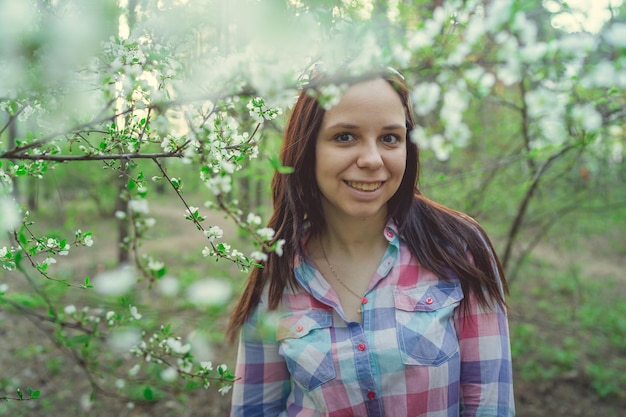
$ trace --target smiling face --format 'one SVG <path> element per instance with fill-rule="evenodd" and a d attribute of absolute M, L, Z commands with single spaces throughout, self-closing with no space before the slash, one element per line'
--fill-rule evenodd
<path fill-rule="evenodd" d="M 322 206 L 326 219 L 334 215 L 338 220 L 352 218 L 365 219 L 376 218 L 382 220 L 387 218 L 387 203 L 399 188 L 405 171 L 407 155 L 406 146 L 406 125 L 407 115 L 398 94 L 386 80 L 375 79 L 354 84 L 346 90 L 339 103 L 325 113 L 316 142 L 316 155 L 315 174 L 317 183 L 322 195 Z"/>

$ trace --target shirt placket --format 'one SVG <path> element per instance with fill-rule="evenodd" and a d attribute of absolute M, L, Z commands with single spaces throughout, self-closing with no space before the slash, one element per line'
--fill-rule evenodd
<path fill-rule="evenodd" d="M 350 337 L 353 348 L 353 353 L 358 381 L 368 417 L 384 417 L 384 411 L 381 399 L 377 389 L 373 372 L 375 368 L 372 366 L 368 343 L 362 326 L 356 322 L 349 325 Z"/>
<path fill-rule="evenodd" d="M 375 303 L 364 302 L 363 305 L 363 324 L 355 323 L 349 324 L 350 336 L 352 342 L 355 365 L 357 372 L 357 376 L 367 414 L 368 417 L 381 417 L 385 416 L 382 397 L 379 387 L 377 388 L 375 370 L 379 368 L 372 365 L 368 339 L 365 332 L 375 332 L 374 325 L 376 310 Z M 371 292 L 376 291 L 376 288 L 380 281 L 388 275 L 395 263 L 398 252 L 398 239 L 396 234 L 388 227 L 385 232 L 385 236 L 390 243 L 385 255 L 377 271 L 379 276 L 378 280 L 370 290 L 364 299 L 368 300 L 376 297 L 370 297 Z"/>

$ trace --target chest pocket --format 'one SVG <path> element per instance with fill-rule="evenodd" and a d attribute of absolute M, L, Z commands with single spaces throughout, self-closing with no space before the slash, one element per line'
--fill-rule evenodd
<path fill-rule="evenodd" d="M 310 310 L 306 311 L 290 314 L 279 319 L 277 331 L 277 340 L 280 344 L 279 352 L 285 358 L 288 369 L 292 377 L 298 385 L 307 390 L 312 390 L 335 378 L 335 368 L 332 356 L 330 328 L 332 324 L 332 312 L 325 310 Z"/>
<path fill-rule="evenodd" d="M 449 283 L 445 282 L 436 284 L 428 283 L 418 284 L 415 288 L 394 291 L 394 299 L 398 342 L 403 363 L 407 365 L 438 366 L 446 362 L 459 351 L 459 345 L 452 314 L 463 298 L 463 294 L 460 283 Z"/>

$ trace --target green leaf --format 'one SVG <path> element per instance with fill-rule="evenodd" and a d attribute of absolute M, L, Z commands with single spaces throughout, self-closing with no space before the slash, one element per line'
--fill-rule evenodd
<path fill-rule="evenodd" d="M 20 400 L 23 400 L 23 394 L 21 389 L 19 388 L 18 387 L 16 391 L 18 396 Z"/>
<path fill-rule="evenodd" d="M 283 174 L 288 174 L 293 172 L 295 168 L 287 166 L 283 166 L 280 160 L 277 156 L 273 156 L 271 157 L 270 158 L 270 163 L 272 166 L 278 173 Z"/>
<path fill-rule="evenodd" d="M 25 229 L 22 227 L 19 232 L 18 235 L 18 239 L 21 244 L 25 246 L 28 242 L 25 232 L 24 233 Z"/>
<path fill-rule="evenodd" d="M 24 307 L 29 308 L 36 308 L 44 305 L 45 304 L 40 297 L 36 296 L 32 294 L 15 292 L 16 293 L 12 292 L 4 296 L 8 299 Z"/>
<path fill-rule="evenodd" d="M 88 276 L 84 278 L 84 287 L 87 288 L 93 288 L 93 285 L 90 284 L 90 279 Z"/>
<path fill-rule="evenodd" d="M 40 391 L 38 390 L 33 390 L 30 386 L 29 388 L 28 386 L 27 391 L 28 394 L 31 399 L 35 399 L 39 398 L 40 395 Z"/>
<path fill-rule="evenodd" d="M 154 394 L 152 389 L 150 388 L 152 387 L 146 387 L 144 390 L 143 395 L 146 400 L 150 401 L 154 399 Z"/>
<path fill-rule="evenodd" d="M 165 276 L 167 271 L 166 267 L 164 267 L 160 269 L 156 272 L 156 278 L 163 278 Z"/>
<path fill-rule="evenodd" d="M 69 346 L 80 345 L 88 345 L 91 339 L 90 335 L 85 334 L 83 335 L 79 335 L 73 336 L 68 339 L 68 344 Z"/>
<path fill-rule="evenodd" d="M 18 176 L 23 176 L 27 174 L 27 171 L 25 166 L 23 165 L 18 165 L 15 171 L 15 175 Z"/>

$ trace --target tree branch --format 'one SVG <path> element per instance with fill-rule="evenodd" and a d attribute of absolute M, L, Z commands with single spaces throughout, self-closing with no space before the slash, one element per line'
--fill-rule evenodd
<path fill-rule="evenodd" d="M 502 260 L 502 264 L 505 270 L 511 256 L 512 249 L 520 229 L 523 223 L 524 218 L 529 205 L 534 195 L 538 188 L 540 181 L 545 173 L 552 163 L 574 148 L 574 144 L 569 143 L 557 152 L 549 157 L 535 172 L 532 182 L 519 206 L 516 217 L 512 224 L 508 234 L 507 243 Z"/>
<path fill-rule="evenodd" d="M 0 159 L 11 159 L 45 161 L 67 162 L 76 161 L 116 160 L 145 159 L 166 158 L 182 158 L 183 156 L 182 152 L 178 151 L 179 152 L 155 153 L 146 154 L 136 153 L 100 155 L 57 155 L 41 154 L 37 155 L 23 154 L 11 154 L 7 153 L 0 155 Z"/>

